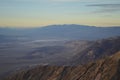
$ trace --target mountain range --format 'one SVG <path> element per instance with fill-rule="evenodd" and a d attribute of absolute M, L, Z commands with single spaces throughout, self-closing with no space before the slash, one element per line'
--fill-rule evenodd
<path fill-rule="evenodd" d="M 79 25 L 73 24 L 69 25 L 65 24 L 67 25 L 51 25 L 42 27 L 34 28 L 0 28 L 0 33 L 1 35 L 16 36 L 14 37 L 18 36 L 22 38 L 23 39 L 34 40 L 38 39 L 39 40 L 52 40 L 50 39 L 55 40 L 74 40 L 78 39 L 83 40 L 94 40 L 98 39 L 107 38 L 111 37 L 118 36 L 120 35 L 120 27 L 116 26 L 118 27 L 99 27 L 91 26 Z"/>
<path fill-rule="evenodd" d="M 0 80 L 53 80 L 120 80 L 119 73 L 120 75 L 120 28 L 119 26 L 115 27 L 116 26 L 110 27 L 100 27 L 81 25 L 72 24 L 68 25 L 67 24 L 65 25 L 51 25 L 42 27 L 32 28 L 0 28 Z"/>

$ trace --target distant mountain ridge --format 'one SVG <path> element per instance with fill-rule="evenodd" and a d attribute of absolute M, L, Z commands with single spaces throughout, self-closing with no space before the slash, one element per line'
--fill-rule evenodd
<path fill-rule="evenodd" d="M 80 39 L 83 40 L 93 40 L 105 38 L 116 36 L 120 36 L 120 27 L 101 27 L 89 26 L 81 25 L 72 24 L 68 25 L 49 25 L 44 27 L 32 28 L 0 28 L 0 34 L 6 35 L 10 34 L 8 35 L 23 36 L 28 37 L 30 39 L 38 39 L 45 40 L 54 39 L 59 40 L 57 39 L 61 40 L 59 39 L 63 40 L 61 39 L 72 40 Z"/>

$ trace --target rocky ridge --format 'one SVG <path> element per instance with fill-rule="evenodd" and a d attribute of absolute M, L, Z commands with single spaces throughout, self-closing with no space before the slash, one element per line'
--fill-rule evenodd
<path fill-rule="evenodd" d="M 120 80 L 120 75 L 119 77 L 120 71 L 120 52 L 117 52 L 117 53 L 111 56 L 104 59 L 99 60 L 95 62 L 92 62 L 82 66 L 81 65 L 77 66 L 51 66 L 47 65 L 43 66 L 38 66 L 32 69 L 28 70 L 19 71 L 18 73 L 13 75 L 13 74 L 7 77 L 5 80 Z"/>

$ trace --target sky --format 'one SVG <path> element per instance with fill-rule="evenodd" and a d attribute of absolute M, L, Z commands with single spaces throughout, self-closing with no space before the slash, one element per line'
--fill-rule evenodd
<path fill-rule="evenodd" d="M 35 27 L 48 25 L 59 24 L 78 24 L 83 25 L 98 26 L 102 26 L 100 27 L 107 26 L 120 26 L 120 0 L 0 0 L 0 27 Z"/>

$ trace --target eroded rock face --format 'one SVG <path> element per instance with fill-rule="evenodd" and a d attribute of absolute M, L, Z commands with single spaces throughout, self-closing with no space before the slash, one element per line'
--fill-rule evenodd
<path fill-rule="evenodd" d="M 120 52 L 117 53 L 111 56 L 104 59 L 99 60 L 95 62 L 86 64 L 87 65 L 79 66 L 81 65 L 77 66 L 47 66 L 49 65 L 43 66 L 38 66 L 35 68 L 28 70 L 19 71 L 18 73 L 10 75 L 11 76 L 9 76 L 4 80 L 120 80 Z"/>

